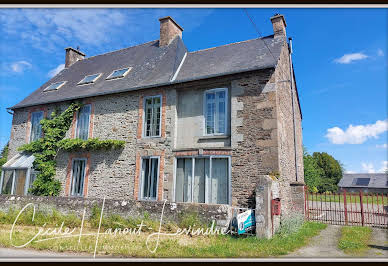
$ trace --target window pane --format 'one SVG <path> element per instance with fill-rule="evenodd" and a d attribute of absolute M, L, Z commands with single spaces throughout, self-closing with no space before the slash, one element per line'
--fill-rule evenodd
<path fill-rule="evenodd" d="M 78 160 L 78 159 L 73 161 L 72 178 L 72 190 L 71 195 L 74 196 L 82 196 L 83 194 L 83 189 L 85 172 L 86 160 Z"/>
<path fill-rule="evenodd" d="M 207 93 L 206 96 L 206 119 L 205 123 L 206 125 L 206 133 L 208 134 L 212 134 L 215 132 L 214 125 L 215 106 L 214 98 L 215 94 L 213 93 Z"/>
<path fill-rule="evenodd" d="M 212 170 L 210 183 L 210 189 L 209 193 L 210 197 L 209 203 L 224 204 L 228 203 L 228 158 L 212 158 Z"/>
<path fill-rule="evenodd" d="M 191 196 L 192 164 L 192 159 L 190 158 L 178 158 L 177 161 L 176 185 L 176 201 L 181 202 L 191 202 Z"/>
<path fill-rule="evenodd" d="M 1 194 L 11 194 L 12 185 L 13 179 L 13 170 L 8 170 L 10 171 L 4 171 L 3 181 L 2 186 Z"/>
<path fill-rule="evenodd" d="M 14 193 L 12 194 L 20 195 L 24 195 L 25 186 L 26 180 L 26 170 L 17 170 L 15 171 L 16 177 L 14 187 Z"/>
<path fill-rule="evenodd" d="M 86 76 L 79 84 L 91 83 L 95 81 L 95 79 L 101 74 L 93 74 L 95 75 Z"/>
<path fill-rule="evenodd" d="M 33 184 L 34 181 L 36 180 L 38 173 L 37 171 L 31 170 L 30 174 L 29 189 L 32 188 Z"/>
<path fill-rule="evenodd" d="M 43 118 L 43 112 L 33 112 L 31 115 L 31 129 L 30 142 L 37 140 L 42 137 L 42 126 L 40 123 L 40 122 Z"/>
<path fill-rule="evenodd" d="M 206 93 L 205 112 L 205 116 L 206 134 L 222 134 L 226 133 L 226 93 L 225 89 L 220 91 Z"/>
<path fill-rule="evenodd" d="M 195 161 L 195 174 L 194 179 L 193 198 L 193 202 L 201 203 L 205 203 L 205 182 L 206 178 L 209 174 L 209 164 L 210 160 L 209 159 L 201 158 L 196 158 Z"/>
<path fill-rule="evenodd" d="M 221 91 L 217 92 L 218 107 L 217 114 L 218 119 L 217 124 L 217 132 L 215 133 L 225 133 L 225 91 Z"/>
<path fill-rule="evenodd" d="M 151 187 L 150 191 L 151 189 L 150 197 L 154 199 L 156 199 L 157 195 L 157 191 L 158 173 L 158 159 L 156 158 L 152 158 L 151 161 L 152 165 L 151 170 L 152 168 L 152 173 L 151 178 L 152 176 Z"/>
<path fill-rule="evenodd" d="M 91 110 L 91 106 L 89 105 L 83 105 L 85 106 L 81 107 L 78 113 L 77 126 L 77 134 L 76 138 L 81 138 L 79 139 L 87 140 L 88 139 L 89 131 L 90 116 Z"/>
<path fill-rule="evenodd" d="M 123 68 L 125 69 L 116 70 L 110 75 L 111 76 L 107 78 L 116 78 L 123 77 L 125 73 L 130 69 L 128 68 Z"/>

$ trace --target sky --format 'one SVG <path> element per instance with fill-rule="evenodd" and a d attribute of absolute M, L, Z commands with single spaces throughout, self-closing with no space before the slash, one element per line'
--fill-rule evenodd
<path fill-rule="evenodd" d="M 6 108 L 17 104 L 63 68 L 65 60 L 65 47 L 80 47 L 81 51 L 91 56 L 159 39 L 159 18 L 170 15 L 184 28 L 183 40 L 189 51 L 193 51 L 256 38 L 273 34 L 270 17 L 277 13 L 284 14 L 287 24 L 287 35 L 293 38 L 293 60 L 302 113 L 303 143 L 309 153 L 318 152 L 327 152 L 342 163 L 347 172 L 383 172 L 387 167 L 387 139 L 388 121 L 387 108 L 387 87 L 388 9 L 356 8 L 350 9 L 318 8 L 246 8 L 256 26 L 257 31 L 242 8 L 198 8 L 194 9 L 178 8 L 108 9 L 0 9 L 0 58 L 0 147 L 4 146 L 9 139 L 12 119 Z"/>

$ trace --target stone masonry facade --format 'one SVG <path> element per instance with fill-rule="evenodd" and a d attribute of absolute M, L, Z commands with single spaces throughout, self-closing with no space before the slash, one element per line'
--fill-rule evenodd
<path fill-rule="evenodd" d="M 176 156 L 204 154 L 209 155 L 231 155 L 231 205 L 241 207 L 255 207 L 255 191 L 258 175 L 277 175 L 280 187 L 280 196 L 282 204 L 282 212 L 287 213 L 292 209 L 293 199 L 293 185 L 303 184 L 303 166 L 301 118 L 297 96 L 294 90 L 294 112 L 292 112 L 291 90 L 290 85 L 290 75 L 287 43 L 285 42 L 277 67 L 231 75 L 149 89 L 107 95 L 84 99 L 84 103 L 92 104 L 92 113 L 89 138 L 125 140 L 125 147 L 121 150 L 90 152 L 59 152 L 57 159 L 57 171 L 56 178 L 62 182 L 61 196 L 67 196 L 69 192 L 69 184 L 72 158 L 87 158 L 84 198 L 100 198 L 127 200 L 138 200 L 140 171 L 140 159 L 144 156 L 160 156 L 159 185 L 157 191 L 157 202 L 166 199 L 174 203 L 174 161 Z M 217 88 L 219 87 L 229 88 L 230 94 L 230 141 L 221 147 L 176 149 L 177 135 L 177 91 L 188 89 Z M 56 106 L 64 110 L 70 102 L 59 103 L 18 109 L 14 111 L 9 150 L 9 159 L 17 154 L 17 148 L 28 141 L 31 111 L 44 110 L 45 116 L 49 116 Z M 161 137 L 149 138 L 142 138 L 143 105 L 144 97 L 153 95 L 162 95 Z M 68 138 L 74 137 L 74 120 L 73 125 L 66 134 Z M 293 122 L 293 114 L 295 118 L 296 145 L 294 145 Z M 295 170 L 295 146 L 297 168 Z M 296 181 L 296 170 L 299 175 Z"/>

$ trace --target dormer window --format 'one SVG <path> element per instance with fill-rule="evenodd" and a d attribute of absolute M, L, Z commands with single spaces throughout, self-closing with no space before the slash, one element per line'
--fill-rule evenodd
<path fill-rule="evenodd" d="M 103 74 L 101 73 L 97 74 L 96 74 L 85 76 L 78 84 L 78 85 L 89 84 L 94 82 Z"/>
<path fill-rule="evenodd" d="M 44 89 L 43 91 L 50 91 L 57 90 L 61 87 L 67 82 L 65 81 L 61 81 L 63 82 L 59 82 L 53 83 Z"/>
<path fill-rule="evenodd" d="M 112 79 L 121 78 L 125 77 L 132 68 L 133 67 L 130 67 L 126 68 L 115 70 L 106 78 L 107 80 Z"/>

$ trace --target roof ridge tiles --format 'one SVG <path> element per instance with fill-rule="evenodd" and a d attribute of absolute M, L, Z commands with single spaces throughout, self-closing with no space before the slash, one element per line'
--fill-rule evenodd
<path fill-rule="evenodd" d="M 201 52 L 214 49 L 226 46 L 229 46 L 238 44 L 252 41 L 256 40 L 263 39 L 273 36 L 274 35 L 270 35 L 266 36 L 258 38 L 251 39 L 237 42 L 225 44 L 223 45 L 212 47 L 199 50 L 191 52 L 188 52 L 192 54 L 194 53 Z"/>

